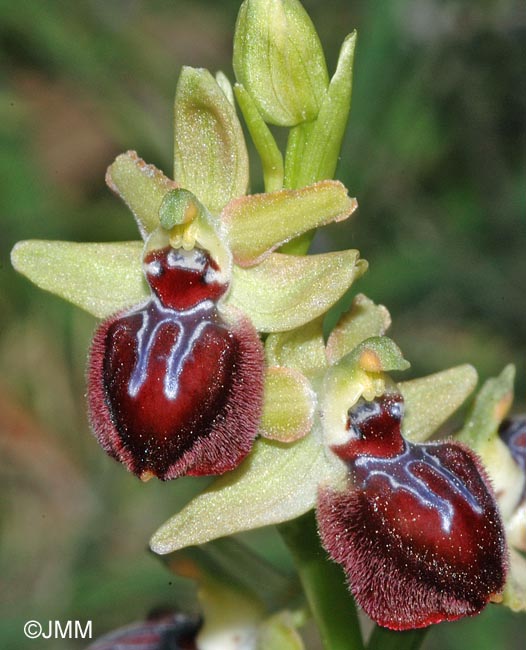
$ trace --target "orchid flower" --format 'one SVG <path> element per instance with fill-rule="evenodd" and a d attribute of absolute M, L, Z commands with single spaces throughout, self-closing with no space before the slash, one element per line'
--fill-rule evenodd
<path fill-rule="evenodd" d="M 92 430 L 103 448 L 141 479 L 210 475 L 219 476 L 154 534 L 149 545 L 159 555 L 168 555 L 230 535 L 268 525 L 283 527 L 315 509 L 320 541 L 328 556 L 342 567 L 354 599 L 376 623 L 398 631 L 479 613 L 489 602 L 502 601 L 516 609 L 526 609 L 523 550 L 525 546 L 523 421 L 500 426 L 510 402 L 510 371 L 481 390 L 466 426 L 454 439 L 429 439 L 472 393 L 478 377 L 470 364 L 403 382 L 390 376 L 410 367 L 395 343 L 385 335 L 391 321 L 387 309 L 358 293 L 327 338 L 324 334 L 324 317 L 368 267 L 355 250 L 305 256 L 314 229 L 349 217 L 358 206 L 341 183 L 330 179 L 334 173 L 350 106 L 355 33 L 345 39 L 331 80 L 314 26 L 297 0 L 246 0 L 240 9 L 234 45 L 234 68 L 238 82 L 233 89 L 224 74 L 183 67 L 176 90 L 173 180 L 129 150 L 108 167 L 107 183 L 133 213 L 142 241 L 105 244 L 29 241 L 19 243 L 11 254 L 14 266 L 40 287 L 64 297 L 103 320 L 95 332 L 88 364 L 88 407 Z M 301 648 L 289 618 L 267 618 L 234 595 L 235 630 L 248 630 L 246 645 L 226 645 L 219 628 L 231 619 L 208 610 L 198 648 Z M 265 193 L 249 194 L 249 160 L 233 97 L 239 106 L 262 162 Z M 256 645 L 275 625 L 283 630 L 291 645 Z M 268 125 L 290 128 L 284 159 Z M 245 610 L 251 624 L 237 620 Z"/>

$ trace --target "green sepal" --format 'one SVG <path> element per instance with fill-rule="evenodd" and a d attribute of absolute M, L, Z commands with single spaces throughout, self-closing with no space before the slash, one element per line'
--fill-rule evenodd
<path fill-rule="evenodd" d="M 506 366 L 498 377 L 487 380 L 477 395 L 469 416 L 463 428 L 456 436 L 458 440 L 467 444 L 478 452 L 487 443 L 496 436 L 498 428 L 508 412 L 513 400 L 513 387 L 515 375 L 515 368 L 511 364 Z"/>
<path fill-rule="evenodd" d="M 207 70 L 188 67 L 183 67 L 178 82 L 175 101 L 175 126 L 174 177 L 181 186 L 195 194 L 202 203 L 214 214 L 218 214 L 229 201 L 245 194 L 248 186 L 249 162 L 242 130 L 234 107 L 211 74 Z"/>
<path fill-rule="evenodd" d="M 294 368 L 309 377 L 326 369 L 327 365 L 323 335 L 323 315 L 302 326 L 289 331 L 268 334 L 265 344 L 265 351 L 268 364 Z"/>
<path fill-rule="evenodd" d="M 474 389 L 477 383 L 478 376 L 476 370 L 470 365 L 466 364 L 420 378 L 398 383 L 398 387 L 403 395 L 405 404 L 402 425 L 402 432 L 405 438 L 413 442 L 422 442 L 428 439 L 464 402 Z"/>
<path fill-rule="evenodd" d="M 338 61 L 337 67 L 321 105 L 316 121 L 311 125 L 307 134 L 301 156 L 301 162 L 298 166 L 294 179 L 295 186 L 300 187 L 324 179 L 334 177 L 344 136 L 351 104 L 354 53 L 355 49 L 357 34 L 354 32 L 347 36 L 342 45 Z"/>
<path fill-rule="evenodd" d="M 150 294 L 142 272 L 143 242 L 97 243 L 80 243 L 57 241 L 28 240 L 20 242 L 12 249 L 11 260 L 14 268 L 27 277 L 40 288 L 55 294 L 69 301 L 99 318 L 104 318 L 125 308 L 144 301 Z"/>
<path fill-rule="evenodd" d="M 141 234 L 144 239 L 159 225 L 159 209 L 167 192 L 179 187 L 176 182 L 168 178 L 154 166 L 147 163 L 139 157 L 135 151 L 129 151 L 118 156 L 113 164 L 109 166 L 106 175 L 106 183 L 126 204 L 134 215 Z"/>
<path fill-rule="evenodd" d="M 271 192 L 283 189 L 284 169 L 284 164 L 282 155 L 270 130 L 259 113 L 256 105 L 247 90 L 240 84 L 236 84 L 234 88 L 234 92 L 246 123 L 253 142 L 261 160 L 264 180 L 265 192 Z"/>
<path fill-rule="evenodd" d="M 364 340 L 373 336 L 383 336 L 391 324 L 391 318 L 387 309 L 382 305 L 377 305 L 363 294 L 357 294 L 354 299 L 350 309 L 341 316 L 331 333 L 327 341 L 326 352 L 329 363 L 334 364 L 351 351 Z"/>
<path fill-rule="evenodd" d="M 344 220 L 357 208 L 357 201 L 348 196 L 346 188 L 339 181 L 323 181 L 298 190 L 283 190 L 267 194 L 259 194 L 243 197 L 230 203 L 221 216 L 227 226 L 230 246 L 236 263 L 245 267 L 256 265 L 282 244 L 307 231 L 331 222 Z"/>
<path fill-rule="evenodd" d="M 316 503 L 318 483 L 331 480 L 336 472 L 335 465 L 328 460 L 319 439 L 319 430 L 291 445 L 286 445 L 262 439 L 256 441 L 252 453 L 239 467 L 217 479 L 178 513 L 165 523 L 152 537 L 150 545 L 154 553 L 165 554 L 195 544 L 201 544 L 220 537 L 293 519 L 313 508 Z"/>
<path fill-rule="evenodd" d="M 290 126 L 315 119 L 329 82 L 323 50 L 315 29 L 307 13 L 298 0 L 246 0 L 239 10 L 234 39 L 233 65 L 237 81 L 243 84 L 252 97 L 260 113 L 266 122 L 280 126 Z"/>
<path fill-rule="evenodd" d="M 307 435 L 311 430 L 317 401 L 316 396 L 309 382 L 302 373 L 295 369 L 284 367 L 269 367 L 266 372 L 263 410 L 258 433 L 265 438 L 285 443 L 293 442 Z"/>
<path fill-rule="evenodd" d="M 409 367 L 409 363 L 404 359 L 398 346 L 388 337 L 371 337 L 360 344 L 336 364 L 329 368 L 325 375 L 320 393 L 320 404 L 325 442 L 329 447 L 347 443 L 349 436 L 347 425 L 348 411 L 362 396 L 369 401 L 383 394 L 390 387 L 390 380 L 384 373 L 395 370 L 403 370 Z"/>
<path fill-rule="evenodd" d="M 360 277 L 367 268 L 367 261 L 359 259 L 359 251 L 350 250 L 302 257 L 274 253 L 256 267 L 245 269 L 234 266 L 232 272 L 233 279 L 231 289 L 226 302 L 239 309 L 249 316 L 258 331 L 275 332 L 294 329 L 316 318 L 327 311 L 347 290 L 356 278 Z"/>

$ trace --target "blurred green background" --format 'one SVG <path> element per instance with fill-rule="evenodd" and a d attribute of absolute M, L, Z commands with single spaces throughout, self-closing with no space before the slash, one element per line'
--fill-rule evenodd
<path fill-rule="evenodd" d="M 0 572 L 2 591 L 0 639 L 3 650 L 83 648 L 85 642 L 27 641 L 21 629 L 25 620 L 92 620 L 95 636 L 140 617 L 159 604 L 195 608 L 192 584 L 174 578 L 146 551 L 148 535 L 199 488 L 198 480 L 141 484 L 101 453 L 88 430 L 84 402 L 84 364 L 95 319 L 37 289 L 11 270 L 8 253 L 17 239 L 40 238 L 92 241 L 136 239 L 132 217 L 104 185 L 105 168 L 119 152 L 132 148 L 169 173 L 172 144 L 171 104 L 181 64 L 224 70 L 231 77 L 231 40 L 239 1 L 125 0 L 0 0 L 0 211 L 3 229 L 0 244 L 0 474 L 2 485 Z M 518 368 L 516 408 L 524 410 L 526 387 L 526 228 L 525 203 L 526 19 L 523 2 L 510 0 L 305 0 L 305 4 L 320 33 L 332 70 L 342 38 L 355 27 L 359 30 L 352 112 L 338 175 L 359 200 L 360 209 L 353 222 L 332 226 L 316 238 L 317 249 L 357 247 L 372 266 L 357 288 L 389 307 L 393 317 L 392 335 L 412 362 L 413 376 L 469 361 L 487 378 L 513 360 Z M 426 650 L 524 648 L 526 617 L 491 606 L 479 618 L 435 627 L 424 642 Z M 286 568 L 288 560 L 272 531 L 247 536 Z M 262 190 L 256 163 L 251 190 Z"/>

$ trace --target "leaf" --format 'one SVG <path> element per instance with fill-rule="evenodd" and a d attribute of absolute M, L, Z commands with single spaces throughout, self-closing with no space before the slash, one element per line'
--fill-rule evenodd
<path fill-rule="evenodd" d="M 402 423 L 402 434 L 409 440 L 413 442 L 422 442 L 426 440 L 460 407 L 475 388 L 477 381 L 477 371 L 470 365 L 466 364 L 413 380 L 397 383 L 404 398 L 405 404 L 404 417 Z"/>
<path fill-rule="evenodd" d="M 114 162 L 108 169 L 106 175 L 106 183 L 127 205 L 133 213 L 141 233 L 144 238 L 159 226 L 159 210 L 164 197 L 171 190 L 178 188 L 178 184 L 168 178 L 157 168 L 144 162 L 135 151 L 129 151 L 118 156 Z"/>
<path fill-rule="evenodd" d="M 71 302 L 99 318 L 104 318 L 126 307 L 142 302 L 149 294 L 142 272 L 142 262 L 143 242 L 102 243 L 79 243 L 56 241 L 29 240 L 20 242 L 14 248 L 11 255 L 12 263 L 15 269 L 30 279 L 34 284 Z"/>
<path fill-rule="evenodd" d="M 248 186 L 249 162 L 243 133 L 234 107 L 216 81 L 207 70 L 188 67 L 183 67 L 177 86 L 175 102 L 175 129 L 174 176 L 181 186 L 195 194 L 202 203 L 214 214 L 218 214 L 229 201 L 245 194 Z"/>
<path fill-rule="evenodd" d="M 335 465 L 327 459 L 317 431 L 290 446 L 261 439 L 256 442 L 250 456 L 235 470 L 220 477 L 178 513 L 169 520 L 155 533 L 150 542 L 153 552 L 165 554 L 190 545 L 201 544 L 217 538 L 243 531 L 278 523 L 295 518 L 313 508 L 316 502 L 318 483 L 335 478 Z"/>
<path fill-rule="evenodd" d="M 271 332 L 290 330 L 314 319 L 327 311 L 347 290 L 356 278 L 360 277 L 367 268 L 367 262 L 359 259 L 359 253 L 355 250 L 344 251 L 303 257 L 275 253 L 256 267 L 245 269 L 234 266 L 232 287 L 227 302 L 247 314 L 258 331 Z"/>
<path fill-rule="evenodd" d="M 332 222 L 346 219 L 357 208 L 357 201 L 348 196 L 346 188 L 339 181 L 323 181 L 298 190 L 282 190 L 266 194 L 257 194 L 244 197 L 230 203 L 224 211 L 222 217 L 228 229 L 228 236 L 235 262 L 244 267 L 252 266 L 259 263 L 280 245 L 309 230 Z"/>
<path fill-rule="evenodd" d="M 331 364 L 335 363 L 366 339 L 375 336 L 383 336 L 391 324 L 391 318 L 387 309 L 382 305 L 377 305 L 363 294 L 358 294 L 354 299 L 350 310 L 341 316 L 338 322 L 328 338 L 326 349 L 327 357 Z"/>
<path fill-rule="evenodd" d="M 307 435 L 311 431 L 316 403 L 316 396 L 308 380 L 298 371 L 291 368 L 281 367 L 269 367 L 265 379 L 265 389 L 263 410 L 259 432 L 265 438 L 285 443 L 293 442 Z"/>

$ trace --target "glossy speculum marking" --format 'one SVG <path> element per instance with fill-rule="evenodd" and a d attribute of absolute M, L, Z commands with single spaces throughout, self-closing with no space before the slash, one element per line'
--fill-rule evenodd
<path fill-rule="evenodd" d="M 505 420 L 501 425 L 499 429 L 499 435 L 508 447 L 514 459 L 524 472 L 526 469 L 526 415 L 520 415 Z"/>
<path fill-rule="evenodd" d="M 185 474 L 198 475 L 223 473 L 236 466 L 249 451 L 256 434 L 261 409 L 263 385 L 263 353 L 258 336 L 250 322 L 242 316 L 228 323 L 218 310 L 218 302 L 228 289 L 228 284 L 220 281 L 220 269 L 207 252 L 197 248 L 187 251 L 169 247 L 149 252 L 144 260 L 144 272 L 151 289 L 151 297 L 144 303 L 107 319 L 97 330 L 92 346 L 89 368 L 89 402 L 91 423 L 97 438 L 106 451 L 143 479 L 153 476 L 168 480 Z"/>
<path fill-rule="evenodd" d="M 419 444 L 408 443 L 400 434 L 404 400 L 398 393 L 389 393 L 371 402 L 362 400 L 350 410 L 348 420 L 349 442 L 331 449 L 347 464 L 349 476 L 347 489 L 340 491 L 326 489 L 321 492 L 318 513 L 319 527 L 323 543 L 333 559 L 343 565 L 356 600 L 372 618 L 382 625 L 399 630 L 424 626 L 444 620 L 451 620 L 479 612 L 504 586 L 507 564 L 505 534 L 493 492 L 478 457 L 468 448 L 453 441 Z"/>

